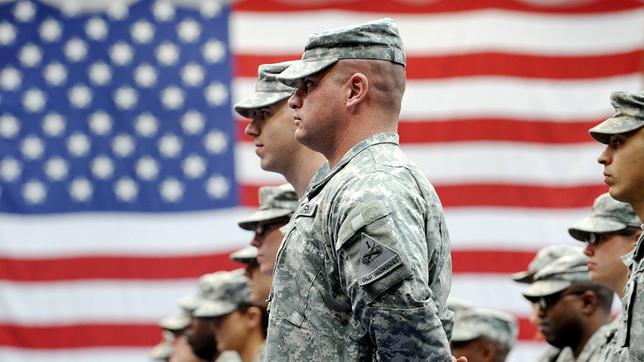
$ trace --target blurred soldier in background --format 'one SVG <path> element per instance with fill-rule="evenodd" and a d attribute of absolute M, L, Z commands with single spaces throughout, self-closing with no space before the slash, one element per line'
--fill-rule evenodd
<path fill-rule="evenodd" d="M 153 347 L 149 354 L 150 358 L 154 361 L 162 361 L 169 362 L 173 349 L 174 339 L 174 334 L 170 331 L 166 330 L 162 330 L 162 338 L 161 342 Z M 198 362 L 198 359 L 195 359 L 195 362 Z"/>
<path fill-rule="evenodd" d="M 637 92 L 615 92 L 611 97 L 611 102 L 615 110 L 615 115 L 589 130 L 590 135 L 598 141 L 607 145 L 597 161 L 604 166 L 604 181 L 609 187 L 609 193 L 615 199 L 630 204 L 640 219 L 644 219 L 644 91 Z M 611 360 L 628 361 L 644 361 L 644 301 L 644 243 L 644 233 L 637 241 L 633 254 L 625 259 L 629 272 L 629 276 L 622 303 L 621 324 L 614 339 L 614 351 L 610 352 Z"/>
<path fill-rule="evenodd" d="M 324 162 L 324 157 L 297 142 L 294 137 L 295 128 L 292 113 L 287 104 L 287 100 L 293 93 L 295 89 L 278 82 L 275 76 L 280 73 L 289 66 L 291 62 L 264 64 L 258 68 L 258 78 L 254 94 L 242 100 L 234 106 L 235 111 L 244 117 L 250 118 L 250 122 L 245 131 L 247 135 L 253 138 L 256 152 L 259 157 L 262 169 L 282 174 L 295 189 L 298 195 L 302 196 L 313 176 Z"/>
<path fill-rule="evenodd" d="M 267 307 L 267 301 L 270 291 L 272 276 L 261 272 L 257 260 L 257 248 L 254 246 L 248 246 L 230 255 L 232 260 L 245 265 L 245 275 L 249 278 L 250 299 L 252 304 L 265 308 Z"/>
<path fill-rule="evenodd" d="M 514 273 L 511 276 L 514 281 L 521 283 L 532 284 L 534 276 L 537 272 L 557 259 L 566 255 L 573 255 L 581 250 L 581 248 L 574 245 L 557 244 L 555 245 L 549 245 L 544 247 L 539 250 L 533 259 L 529 264 L 527 270 Z"/>
<path fill-rule="evenodd" d="M 504 362 L 517 339 L 518 333 L 518 325 L 515 317 L 507 313 L 483 308 L 461 306 L 454 311 L 454 324 L 451 342 L 451 349 L 454 356 L 459 357 L 466 357 L 468 362 Z"/>
<path fill-rule="evenodd" d="M 536 317 L 539 328 L 549 344 L 561 349 L 560 353 L 554 356 L 547 352 L 539 361 L 595 361 L 603 341 L 606 330 L 606 325 L 610 320 L 610 312 L 614 293 L 609 289 L 589 280 L 587 263 L 589 259 L 580 252 L 576 255 L 568 255 L 558 259 L 535 274 L 533 283 L 523 293 L 524 297 L 539 307 Z"/>

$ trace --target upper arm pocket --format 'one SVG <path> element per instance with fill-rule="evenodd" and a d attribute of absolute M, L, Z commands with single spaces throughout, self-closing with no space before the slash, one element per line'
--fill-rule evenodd
<path fill-rule="evenodd" d="M 338 250 L 362 228 L 390 214 L 392 212 L 379 200 L 372 200 L 351 209 L 340 227 L 335 247 L 336 252 Z"/>

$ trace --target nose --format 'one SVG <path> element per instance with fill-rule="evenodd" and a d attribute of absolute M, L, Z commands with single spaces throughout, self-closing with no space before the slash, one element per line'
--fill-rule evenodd
<path fill-rule="evenodd" d="M 298 88 L 296 92 L 289 98 L 288 103 L 287 101 L 288 105 L 291 109 L 297 109 L 301 108 L 302 104 L 302 97 L 300 88 Z"/>
<path fill-rule="evenodd" d="M 245 130 L 245 134 L 249 136 L 255 137 L 259 135 L 259 127 L 257 127 L 256 122 L 251 118 L 249 123 L 246 127 Z"/>
<path fill-rule="evenodd" d="M 604 165 L 604 166 L 609 165 L 612 161 L 612 151 L 609 146 L 606 146 L 602 153 L 600 155 L 597 160 L 598 163 Z"/>
<path fill-rule="evenodd" d="M 583 250 L 583 251 L 585 255 L 590 257 L 591 256 L 594 254 L 594 250 L 590 243 L 586 243 L 586 245 Z"/>
<path fill-rule="evenodd" d="M 255 234 L 251 242 L 251 245 L 257 247 L 255 248 L 259 248 L 262 244 L 263 238 L 259 233 L 255 233 Z"/>

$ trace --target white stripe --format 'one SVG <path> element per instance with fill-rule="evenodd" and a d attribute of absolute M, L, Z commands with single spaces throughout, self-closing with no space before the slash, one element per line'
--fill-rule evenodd
<path fill-rule="evenodd" d="M 342 26 L 357 24 L 388 16 L 394 17 L 399 26 L 405 49 L 408 54 L 442 54 L 487 51 L 561 55 L 605 54 L 640 49 L 644 40 L 644 11 L 636 10 L 598 14 L 556 15 L 497 10 L 480 10 L 445 14 L 384 14 L 335 11 L 283 12 L 270 13 L 256 12 L 236 12 L 232 14 L 230 22 L 231 46 L 234 52 L 252 54 L 301 54 L 309 34 Z"/>
<path fill-rule="evenodd" d="M 456 143 L 418 144 L 403 144 L 402 148 L 409 158 L 418 164 L 430 181 L 436 185 L 495 182 L 537 185 L 556 185 L 601 184 L 602 168 L 596 161 L 602 149 L 602 145 L 595 142 L 571 145 L 547 145 L 506 142 L 454 142 Z M 277 184 L 281 178 L 277 174 L 262 171 L 252 143 L 245 142 L 236 144 L 236 169 L 238 180 L 243 183 L 260 184 Z"/>
<path fill-rule="evenodd" d="M 537 361 L 540 356 L 547 350 L 549 346 L 544 342 L 521 341 L 517 343 L 508 356 L 505 362 L 516 362 Z"/>
<path fill-rule="evenodd" d="M 0 255 L 5 256 L 24 257 L 90 255 L 172 255 L 191 254 L 198 252 L 209 253 L 230 251 L 248 243 L 253 234 L 236 226 L 239 220 L 250 213 L 251 209 L 239 208 L 218 211 L 190 212 L 166 214 L 146 214 L 86 213 L 51 215 L 21 216 L 0 213 Z"/>
<path fill-rule="evenodd" d="M 640 90 L 643 84 L 639 74 L 583 80 L 547 80 L 510 77 L 478 76 L 436 80 L 408 80 L 401 111 L 401 119 L 445 119 L 463 117 L 512 117 L 520 119 L 540 119 L 556 121 L 600 119 L 613 113 L 609 98 L 612 92 L 617 90 L 632 91 Z M 254 90 L 255 78 L 241 77 L 233 79 L 233 101 L 238 102 L 252 94 Z"/>
<path fill-rule="evenodd" d="M 0 360 L 3 362 L 40 362 L 44 361 L 51 362 L 112 362 L 116 361 L 121 362 L 146 362 L 150 361 L 148 354 L 151 348 L 108 348 L 54 349 L 20 349 L 8 347 L 0 347 Z"/>

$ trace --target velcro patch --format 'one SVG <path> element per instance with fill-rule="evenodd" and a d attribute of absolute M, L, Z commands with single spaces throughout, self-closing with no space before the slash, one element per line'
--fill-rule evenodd
<path fill-rule="evenodd" d="M 403 264 L 398 253 L 362 232 L 361 242 L 359 276 L 358 281 L 361 286 L 367 285 L 377 280 Z"/>
<path fill-rule="evenodd" d="M 294 218 L 301 217 L 312 217 L 315 215 L 317 208 L 317 204 L 311 203 L 307 203 L 300 205 L 300 206 L 298 210 L 297 210 L 295 215 Z"/>

